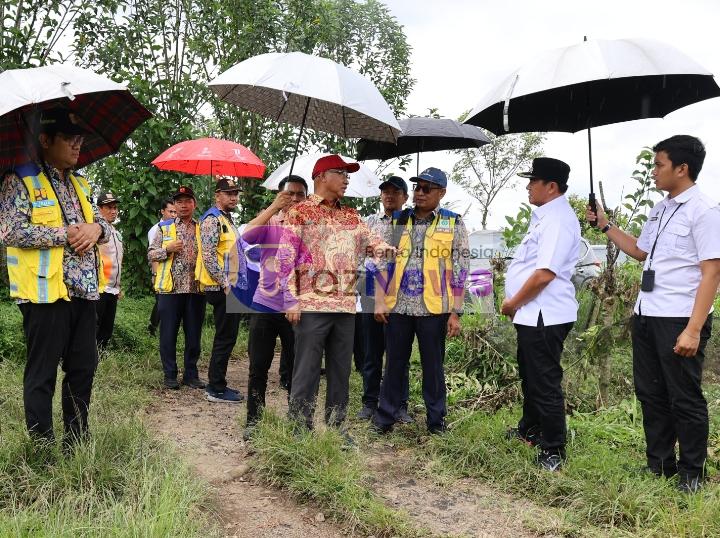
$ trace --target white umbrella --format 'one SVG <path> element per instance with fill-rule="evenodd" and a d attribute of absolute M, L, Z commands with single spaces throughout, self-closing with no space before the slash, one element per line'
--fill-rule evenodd
<path fill-rule="evenodd" d="M 62 107 L 71 110 L 90 132 L 85 138 L 78 162 L 78 167 L 84 166 L 116 151 L 134 129 L 152 115 L 128 92 L 126 86 L 89 70 L 70 65 L 55 64 L 34 68 L 5 70 L 0 75 L 0 166 L 12 166 L 30 158 L 27 151 L 32 139 L 29 126 L 33 124 L 40 111 L 47 108 Z"/>
<path fill-rule="evenodd" d="M 267 53 L 250 58 L 230 68 L 208 84 L 210 88 L 223 100 L 281 123 L 296 125 L 301 127 L 295 149 L 295 157 L 303 129 L 306 127 L 348 138 L 365 138 L 382 141 L 395 142 L 400 132 L 400 127 L 389 106 L 373 83 L 363 75 L 328 59 L 297 52 L 285 53 Z"/>
<path fill-rule="evenodd" d="M 349 186 L 344 196 L 364 198 L 379 196 L 379 186 L 381 182 L 368 166 L 360 162 L 360 170 L 349 175 Z M 307 181 L 310 193 L 314 192 L 312 174 L 313 167 L 319 158 L 332 154 L 326 153 L 299 155 L 295 161 L 292 173 L 300 176 Z M 288 160 L 277 168 L 261 186 L 276 191 L 281 180 L 290 174 L 292 160 Z M 340 157 L 346 162 L 356 162 L 355 160 L 345 156 Z"/>

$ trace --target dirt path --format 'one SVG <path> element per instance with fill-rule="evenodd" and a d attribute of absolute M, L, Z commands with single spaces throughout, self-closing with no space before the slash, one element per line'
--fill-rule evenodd
<path fill-rule="evenodd" d="M 200 476 L 208 482 L 216 493 L 216 511 L 220 518 L 219 526 L 223 529 L 225 537 L 292 538 L 333 538 L 345 535 L 330 523 L 316 521 L 319 510 L 310 506 L 299 506 L 284 492 L 266 486 L 247 471 L 248 456 L 237 418 L 244 410 L 244 406 L 212 403 L 204 400 L 204 391 L 183 388 L 179 391 L 158 391 L 159 400 L 146 413 L 147 423 L 151 429 L 174 443 Z M 228 372 L 228 384 L 246 394 L 247 361 L 231 360 Z M 271 373 L 268 401 L 275 407 L 279 407 L 286 394 L 279 387 L 276 366 Z"/>
<path fill-rule="evenodd" d="M 249 454 L 243 441 L 238 416 L 244 413 L 244 405 L 213 404 L 204 400 L 204 391 L 183 388 L 179 391 L 159 391 L 157 403 L 146 412 L 146 420 L 151 430 L 174 443 L 200 476 L 208 482 L 216 493 L 216 508 L 225 537 L 332 538 L 348 534 L 328 521 L 318 521 L 320 509 L 310 505 L 298 506 L 287 493 L 266 486 L 248 471 Z M 371 475 L 372 488 L 393 507 L 408 513 L 417 527 L 426 529 L 438 536 L 453 536 L 526 538 L 539 535 L 528 530 L 523 523 L 542 510 L 526 501 L 514 499 L 471 481 L 460 481 L 444 487 L 413 475 L 406 462 L 412 460 L 412 456 L 403 454 L 379 440 L 361 449 Z M 286 411 L 286 393 L 279 387 L 276 360 L 271 370 L 266 404 L 282 413 Z M 246 393 L 247 361 L 232 359 L 228 371 L 228 384 Z"/>

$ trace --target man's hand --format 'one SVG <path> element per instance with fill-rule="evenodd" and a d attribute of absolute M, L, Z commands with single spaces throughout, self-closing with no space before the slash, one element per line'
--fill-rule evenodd
<path fill-rule="evenodd" d="M 281 191 L 277 193 L 275 198 L 269 207 L 275 214 L 282 210 L 289 206 L 292 201 L 292 193 L 289 191 Z"/>
<path fill-rule="evenodd" d="M 686 329 L 677 337 L 676 344 L 672 350 L 677 354 L 684 357 L 694 357 L 697 353 L 700 342 L 700 336 L 699 332 L 696 333 L 687 329 Z"/>
<path fill-rule="evenodd" d="M 298 306 L 296 306 L 286 312 L 285 316 L 288 321 L 293 325 L 297 325 L 299 323 L 301 316 L 301 312 Z"/>
<path fill-rule="evenodd" d="M 168 253 L 172 253 L 179 252 L 183 247 L 183 242 L 181 239 L 177 239 L 172 241 L 166 245 L 165 249 Z"/>
<path fill-rule="evenodd" d="M 376 322 L 380 322 L 384 324 L 388 324 L 388 320 L 389 312 L 387 306 L 384 301 L 378 302 L 376 298 L 374 310 L 374 318 Z"/>
<path fill-rule="evenodd" d="M 501 306 L 501 314 L 508 316 L 512 320 L 517 312 L 518 308 L 514 306 L 510 299 L 505 299 Z"/>
<path fill-rule="evenodd" d="M 590 206 L 586 206 L 586 217 L 587 221 L 592 222 L 597 221 L 597 228 L 600 229 L 604 228 L 608 223 L 608 219 L 606 214 L 600 202 L 596 200 L 596 205 L 597 213 L 593 212 Z"/>
<path fill-rule="evenodd" d="M 447 324 L 447 336 L 452 338 L 460 334 L 461 327 L 461 323 L 460 318 L 457 314 L 453 312 L 449 316 Z"/>
<path fill-rule="evenodd" d="M 67 237 L 69 246 L 74 249 L 78 255 L 82 255 L 89 251 L 97 242 L 102 233 L 102 229 L 100 225 L 96 223 L 82 223 L 70 225 L 67 229 Z"/>

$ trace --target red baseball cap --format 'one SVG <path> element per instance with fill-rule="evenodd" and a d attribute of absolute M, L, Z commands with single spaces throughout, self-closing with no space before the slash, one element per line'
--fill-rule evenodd
<path fill-rule="evenodd" d="M 338 155 L 330 155 L 321 158 L 315 163 L 312 174 L 313 179 L 318 175 L 328 170 L 334 169 L 341 170 L 346 170 L 351 173 L 359 171 L 360 166 L 358 162 L 350 163 L 346 162 Z"/>

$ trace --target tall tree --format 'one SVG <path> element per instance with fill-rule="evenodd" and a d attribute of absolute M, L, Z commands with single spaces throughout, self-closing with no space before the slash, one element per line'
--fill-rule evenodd
<path fill-rule="evenodd" d="M 487 229 L 487 219 L 493 203 L 500 192 L 507 188 L 512 189 L 518 184 L 517 172 L 531 163 L 532 159 L 540 156 L 545 135 L 538 133 L 524 133 L 496 137 L 487 132 L 492 142 L 479 148 L 456 150 L 461 159 L 453 166 L 452 180 L 464 188 L 466 192 L 479 203 L 482 217 L 481 222 L 483 229 Z"/>

